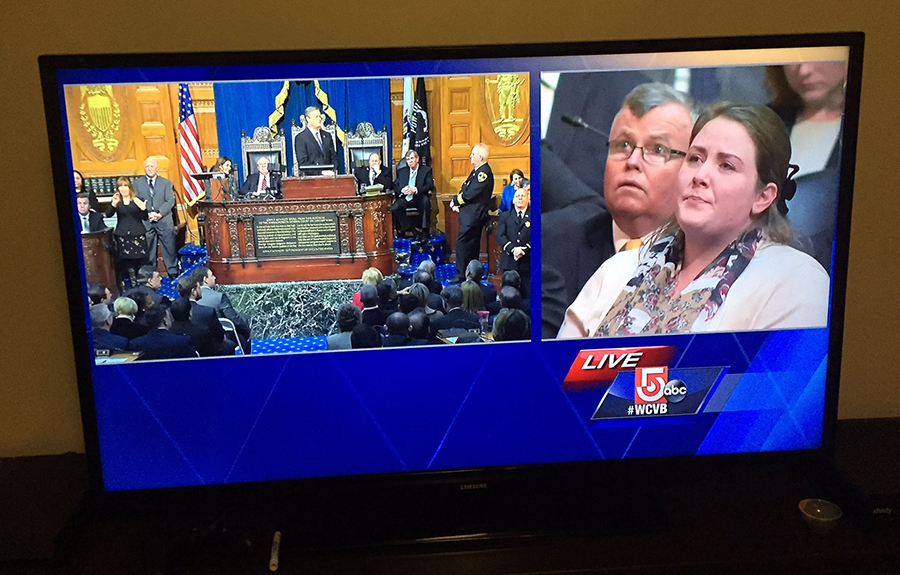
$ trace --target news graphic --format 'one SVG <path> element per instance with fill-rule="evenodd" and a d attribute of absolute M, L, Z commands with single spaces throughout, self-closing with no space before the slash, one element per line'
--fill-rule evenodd
<path fill-rule="evenodd" d="M 673 369 L 668 366 L 675 354 L 674 346 L 653 346 L 655 347 L 582 350 L 572 365 L 563 386 L 570 390 L 588 391 L 595 389 L 603 393 L 590 417 L 591 421 L 611 419 L 696 415 L 706 403 L 727 370 L 723 366 Z"/>

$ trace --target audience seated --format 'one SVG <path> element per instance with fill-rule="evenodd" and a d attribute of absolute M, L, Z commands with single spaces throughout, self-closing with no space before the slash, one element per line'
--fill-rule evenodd
<path fill-rule="evenodd" d="M 398 347 L 411 345 L 412 340 L 409 335 L 410 325 L 409 319 L 406 313 L 397 311 L 391 314 L 387 319 L 386 323 L 387 335 L 383 339 L 383 347 Z"/>
<path fill-rule="evenodd" d="M 225 350 L 214 342 L 211 334 L 206 327 L 192 323 L 191 318 L 191 303 L 189 299 L 183 297 L 175 300 L 169 308 L 173 320 L 169 329 L 170 333 L 189 336 L 192 347 L 203 357 L 209 357 L 218 355 Z M 233 347 L 227 350 L 226 356 L 233 353 Z"/>
<path fill-rule="evenodd" d="M 161 286 L 161 277 L 158 271 L 153 266 L 148 264 L 140 267 L 136 276 L 137 285 L 133 289 L 145 294 L 150 297 L 154 305 L 164 304 L 168 305 L 168 299 L 157 291 Z"/>
<path fill-rule="evenodd" d="M 130 340 L 148 334 L 148 329 L 143 325 L 134 322 L 138 311 L 138 307 L 136 302 L 132 299 L 128 297 L 119 297 L 114 301 L 115 318 L 112 323 L 110 329 L 110 333 L 123 337 Z"/>
<path fill-rule="evenodd" d="M 361 287 L 360 292 L 363 305 L 362 316 L 362 323 L 372 327 L 383 326 L 389 313 L 379 307 L 379 300 L 377 290 L 375 286 L 366 284 Z"/>
<path fill-rule="evenodd" d="M 409 289 L 409 294 L 416 297 L 418 304 L 416 309 L 423 311 L 429 318 L 431 322 L 444 315 L 440 309 L 443 309 L 443 302 L 438 295 L 436 304 L 439 309 L 432 308 L 432 294 L 426 285 L 421 283 L 414 283 Z"/>
<path fill-rule="evenodd" d="M 88 285 L 88 295 L 92 305 L 102 303 L 108 306 L 112 303 L 113 299 L 111 292 L 105 285 L 97 283 L 92 283 Z"/>
<path fill-rule="evenodd" d="M 91 306 L 90 310 L 94 348 L 95 350 L 104 349 L 114 353 L 124 351 L 129 349 L 129 340 L 124 337 L 110 333 L 109 329 L 112 324 L 114 316 L 105 303 L 96 303 Z"/>
<path fill-rule="evenodd" d="M 418 297 L 410 293 L 404 293 L 399 298 L 399 311 L 403 313 L 408 314 L 420 307 L 420 301 Z"/>
<path fill-rule="evenodd" d="M 149 295 L 134 288 L 133 288 L 126 291 L 123 296 L 133 300 L 137 307 L 137 311 L 135 315 L 135 323 L 141 326 L 146 327 L 144 320 L 144 312 L 154 305 Z"/>
<path fill-rule="evenodd" d="M 148 334 L 135 339 L 131 341 L 131 350 L 142 352 L 140 360 L 151 360 L 196 357 L 196 353 L 189 336 L 170 333 L 169 328 L 171 324 L 169 311 L 162 306 L 151 306 L 145 313 L 145 322 L 150 330 Z"/>
<path fill-rule="evenodd" d="M 411 277 L 407 276 L 402 278 L 400 288 L 405 289 L 415 282 L 415 277 L 420 272 L 428 272 L 433 279 L 436 274 L 437 267 L 434 261 L 429 257 L 421 261 L 416 270 L 416 274 Z"/>
<path fill-rule="evenodd" d="M 216 277 L 207 266 L 199 266 L 192 274 L 200 285 L 201 296 L 196 303 L 215 309 L 218 317 L 222 317 L 230 320 L 234 323 L 241 347 L 245 354 L 250 354 L 251 323 L 249 317 L 235 309 L 227 295 L 216 290 Z"/>
<path fill-rule="evenodd" d="M 501 297 L 503 287 L 511 287 L 516 289 L 520 297 L 520 302 L 516 307 L 530 316 L 531 308 L 530 300 L 521 296 L 521 280 L 517 271 L 513 270 L 504 271 L 501 277 Z M 486 309 L 490 312 L 491 316 L 497 315 L 503 306 L 499 300 L 486 305 Z"/>
<path fill-rule="evenodd" d="M 351 333 L 355 327 L 362 323 L 362 313 L 354 303 L 349 304 L 345 304 L 338 310 L 337 323 L 340 333 L 329 335 L 326 339 L 326 350 L 336 350 L 351 349 Z"/>
<path fill-rule="evenodd" d="M 361 278 L 363 285 L 372 285 L 374 286 L 384 279 L 382 272 L 377 268 L 371 267 L 364 270 Z M 360 296 L 360 292 L 356 292 L 353 297 L 353 304 L 357 306 L 361 310 L 363 310 L 364 306 L 361 301 Z"/>
<path fill-rule="evenodd" d="M 427 300 L 428 306 L 436 310 L 443 310 L 443 305 L 440 294 L 443 288 L 439 282 L 435 280 L 433 273 L 425 271 L 418 271 L 414 277 L 414 284 L 418 283 L 423 285 L 428 289 L 429 293 Z"/>
<path fill-rule="evenodd" d="M 381 334 L 371 326 L 362 323 L 356 326 L 351 333 L 351 349 L 379 348 L 383 346 Z"/>
<path fill-rule="evenodd" d="M 462 309 L 463 303 L 463 292 L 460 286 L 451 285 L 444 288 L 442 292 L 442 298 L 445 312 L 444 316 L 431 322 L 431 337 L 433 338 L 439 330 L 457 328 L 478 330 L 480 326 L 477 314 Z"/>
<path fill-rule="evenodd" d="M 463 309 L 476 314 L 480 311 L 485 309 L 482 293 L 479 284 L 471 280 L 467 280 L 460 284 L 463 294 Z"/>
<path fill-rule="evenodd" d="M 213 308 L 198 304 L 201 293 L 200 284 L 193 275 L 183 277 L 178 281 L 178 290 L 181 297 L 189 299 L 191 304 L 191 321 L 196 325 L 204 326 L 210 333 L 213 341 L 220 351 L 220 355 L 231 355 L 237 342 L 227 345 L 222 345 L 225 338 L 225 332 L 218 319 L 216 312 Z M 232 350 L 226 354 L 226 348 Z"/>
<path fill-rule="evenodd" d="M 530 339 L 530 319 L 525 313 L 517 309 L 503 309 L 494 321 L 493 330 L 493 337 L 494 341 L 518 341 Z"/>
<path fill-rule="evenodd" d="M 466 279 L 474 282 L 478 285 L 482 292 L 483 304 L 486 305 L 496 300 L 497 296 L 496 290 L 491 285 L 485 285 L 481 283 L 484 275 L 484 266 L 479 260 L 471 260 L 466 267 Z"/>

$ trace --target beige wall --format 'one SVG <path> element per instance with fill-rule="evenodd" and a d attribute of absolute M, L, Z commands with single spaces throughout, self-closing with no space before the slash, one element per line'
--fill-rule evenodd
<path fill-rule="evenodd" d="M 865 31 L 867 39 L 849 286 L 840 417 L 900 416 L 900 395 L 893 364 L 900 346 L 896 297 L 900 290 L 900 204 L 896 199 L 900 185 L 900 116 L 896 108 L 898 80 L 895 64 L 900 48 L 900 10 L 895 3 L 868 0 L 854 4 L 832 0 L 751 0 L 741 12 L 718 0 L 697 0 L 680 11 L 677 3 L 631 3 L 576 0 L 565 2 L 508 0 L 425 3 L 419 16 L 423 30 L 407 34 L 344 34 L 348 13 L 366 14 L 370 30 L 405 30 L 412 3 L 383 0 L 376 11 L 365 7 L 371 3 L 318 3 L 315 27 L 305 27 L 300 4 L 279 0 L 258 4 L 224 0 L 211 11 L 209 2 L 164 0 L 148 5 L 115 1 L 44 4 L 13 2 L 4 5 L 0 34 L 0 68 L 3 78 L 0 111 L 4 190 L 0 223 L 2 284 L 2 344 L 0 354 L 0 456 L 56 453 L 83 448 L 66 305 L 62 287 L 62 270 L 37 65 L 38 54 L 49 53 L 291 49 L 378 45 L 564 41 L 741 34 L 818 32 L 840 29 Z M 294 32 L 281 34 L 271 25 L 268 37 L 241 30 L 245 24 L 282 13 L 283 28 Z M 654 5 L 668 6 L 668 13 L 654 13 Z M 23 170 L 28 172 L 27 185 L 19 184 Z"/>

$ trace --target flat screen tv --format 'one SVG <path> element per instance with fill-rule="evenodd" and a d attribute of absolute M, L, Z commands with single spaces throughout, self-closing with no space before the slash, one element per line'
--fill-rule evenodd
<path fill-rule="evenodd" d="M 88 458 L 96 491 L 113 496 L 279 489 L 348 495 L 377 486 L 400 486 L 397 506 L 418 486 L 481 491 L 493 481 L 595 480 L 613 469 L 656 462 L 735 461 L 770 453 L 789 457 L 828 453 L 836 415 L 863 46 L 862 33 L 562 44 L 289 52 L 43 56 L 40 64 Z M 484 278 L 456 284 L 470 254 L 482 262 L 468 271 Z M 427 259 L 435 264 L 428 277 L 414 275 Z"/>

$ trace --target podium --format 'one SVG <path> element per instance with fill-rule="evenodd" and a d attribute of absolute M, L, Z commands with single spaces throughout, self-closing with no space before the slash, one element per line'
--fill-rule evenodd
<path fill-rule="evenodd" d="M 100 283 L 106 286 L 115 294 L 118 290 L 118 286 L 115 273 L 114 254 L 115 246 L 112 235 L 112 229 L 107 229 L 95 232 L 81 234 L 83 255 L 87 280 L 92 283 Z"/>
<path fill-rule="evenodd" d="M 283 179 L 283 199 L 218 202 L 202 201 L 197 204 L 205 217 L 204 234 L 208 255 L 208 265 L 221 283 L 240 284 L 317 280 L 358 279 L 367 267 L 376 267 L 387 276 L 395 271 L 391 214 L 392 195 L 358 196 L 356 179 L 351 175 Z"/>

